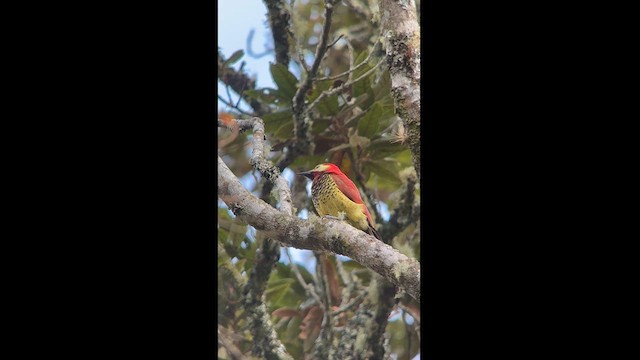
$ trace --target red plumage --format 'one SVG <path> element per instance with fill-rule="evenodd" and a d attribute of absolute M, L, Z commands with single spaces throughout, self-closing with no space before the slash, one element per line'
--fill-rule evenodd
<path fill-rule="evenodd" d="M 355 203 L 361 205 L 363 213 L 365 214 L 369 227 L 369 233 L 375 237 L 381 240 L 379 233 L 375 229 L 374 223 L 370 213 L 366 205 L 362 199 L 358 189 L 354 183 L 335 165 L 330 163 L 324 164 L 327 168 L 320 172 L 311 172 L 314 181 L 316 181 L 317 176 L 324 174 L 328 174 L 333 180 L 341 192 L 348 198 Z"/>

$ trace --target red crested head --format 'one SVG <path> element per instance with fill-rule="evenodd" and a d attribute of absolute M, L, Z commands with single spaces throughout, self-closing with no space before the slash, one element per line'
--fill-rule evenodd
<path fill-rule="evenodd" d="M 313 186 L 319 185 L 322 186 L 332 182 L 339 191 L 350 200 L 361 207 L 363 213 L 366 217 L 369 229 L 367 231 L 378 239 L 382 239 L 374 227 L 374 223 L 368 209 L 362 199 L 358 189 L 355 185 L 335 164 L 328 163 L 318 165 L 310 171 L 299 173 L 298 174 L 313 180 L 312 195 L 313 197 Z M 328 176 L 320 178 L 323 174 Z M 361 227 L 362 231 L 367 229 Z M 325 182 L 321 180 L 325 178 Z M 331 179 L 331 181 L 327 181 L 327 179 Z M 337 199 L 335 195 L 333 199 Z"/>
<path fill-rule="evenodd" d="M 318 165 L 310 171 L 298 173 L 297 175 L 301 175 L 313 180 L 318 176 L 324 174 L 333 174 L 338 175 L 345 176 L 339 168 L 335 164 L 329 163 L 326 163 Z"/>

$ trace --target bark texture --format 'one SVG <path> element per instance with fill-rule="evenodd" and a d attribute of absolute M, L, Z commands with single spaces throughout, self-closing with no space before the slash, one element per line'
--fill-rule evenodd
<path fill-rule="evenodd" d="M 253 353 L 263 359 L 272 360 L 288 360 L 292 359 L 279 339 L 268 314 L 264 299 L 264 294 L 269 277 L 280 256 L 280 248 L 277 242 L 270 239 L 264 239 L 261 247 L 256 254 L 254 264 L 250 272 L 249 281 L 244 283 L 243 292 L 243 303 L 247 313 L 248 327 L 252 333 L 254 341 Z M 293 215 L 293 207 L 288 183 L 279 170 L 265 156 L 266 149 L 265 144 L 264 123 L 262 119 L 255 117 L 248 120 L 242 120 L 234 119 L 225 121 L 220 118 L 217 125 L 239 132 L 252 128 L 253 132 L 252 142 L 253 148 L 250 160 L 251 165 L 276 188 L 280 202 L 280 211 L 285 214 Z M 268 194 L 263 193 L 263 198 L 266 198 Z"/>
<path fill-rule="evenodd" d="M 264 0 L 266 7 L 267 5 L 269 22 L 274 42 L 276 61 L 288 67 L 290 59 L 289 52 L 289 43 L 288 38 L 290 19 L 290 15 L 286 8 L 283 0 Z"/>
<path fill-rule="evenodd" d="M 413 161 L 418 177 L 420 178 L 420 58 L 420 28 L 417 17 L 415 0 L 380 0 L 379 4 L 381 19 L 382 32 L 385 36 L 386 46 L 386 60 L 391 78 L 391 89 L 395 104 L 397 114 L 402 120 L 408 136 L 408 145 L 411 152 Z"/>
<path fill-rule="evenodd" d="M 263 115 L 269 112 L 269 108 L 257 100 L 246 97 L 243 93 L 247 90 L 255 90 L 256 86 L 256 80 L 250 77 L 242 71 L 239 71 L 229 67 L 225 67 L 224 64 L 226 60 L 220 51 L 218 49 L 218 78 L 246 101 L 247 101 L 254 111 L 256 115 Z"/>
<path fill-rule="evenodd" d="M 279 211 L 256 197 L 246 190 L 220 157 L 218 157 L 218 195 L 227 205 L 233 213 L 258 230 L 264 231 L 267 236 L 277 239 L 283 244 L 301 249 L 322 250 L 350 257 L 364 266 L 369 268 L 405 291 L 416 300 L 420 302 L 420 266 L 419 262 L 399 252 L 392 247 L 357 229 L 339 220 L 321 218 L 301 219 L 295 216 Z"/>

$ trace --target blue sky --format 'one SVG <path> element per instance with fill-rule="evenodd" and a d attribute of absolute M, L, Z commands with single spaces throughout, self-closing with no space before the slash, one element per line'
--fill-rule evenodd
<path fill-rule="evenodd" d="M 259 54 L 265 52 L 265 45 L 272 43 L 266 20 L 267 9 L 261 0 L 224 0 L 218 2 L 218 44 L 223 54 L 227 58 L 237 50 L 245 50 L 245 57 L 241 60 L 246 62 L 245 69 L 249 75 L 256 77 L 258 87 L 274 87 L 269 70 L 269 62 L 274 60 L 274 55 L 269 55 L 255 59 L 247 55 L 246 43 L 251 29 L 255 30 L 252 43 L 252 50 Z M 226 91 L 224 86 L 218 84 L 218 93 L 226 99 Z M 224 109 L 225 105 L 218 100 L 220 109 Z M 231 91 L 232 98 L 237 99 L 236 95 Z"/>
<path fill-rule="evenodd" d="M 275 55 L 271 54 L 258 58 L 247 57 L 247 39 L 251 30 L 254 30 L 252 45 L 253 52 L 259 54 L 264 53 L 266 46 L 271 46 L 270 34 L 266 20 L 267 10 L 262 0 L 223 0 L 218 2 L 218 45 L 223 55 L 227 58 L 237 50 L 241 49 L 245 51 L 245 55 L 242 60 L 246 62 L 245 71 L 256 78 L 258 87 L 275 87 L 269 71 L 269 62 L 273 60 Z M 311 251 L 289 248 L 293 261 L 305 267 L 311 272 L 315 272 L 315 257 Z M 251 173 L 241 179 L 244 186 L 251 190 L 255 185 L 255 181 Z M 389 212 L 385 203 L 379 203 L 378 209 L 385 221 L 389 219 Z M 226 88 L 218 83 L 218 92 L 223 98 L 227 98 Z M 283 174 L 291 184 L 294 174 L 287 169 Z M 288 260 L 283 248 L 279 260 L 286 263 Z M 226 105 L 218 100 L 219 110 L 225 109 Z M 231 91 L 232 100 L 237 101 L 237 96 Z M 419 354 L 411 360 L 420 360 Z M 306 212 L 302 212 L 301 217 L 306 218 Z M 307 191 L 310 193 L 310 183 Z M 245 105 L 244 109 L 249 109 Z"/>
<path fill-rule="evenodd" d="M 269 63 L 273 61 L 274 57 L 273 53 L 259 58 L 253 58 L 247 55 L 247 39 L 252 29 L 254 33 L 252 44 L 252 51 L 258 54 L 264 53 L 266 48 L 272 46 L 271 35 L 267 23 L 267 9 L 262 0 L 242 0 L 228 1 L 218 1 L 218 44 L 224 56 L 228 58 L 231 54 L 240 49 L 245 50 L 245 55 L 242 60 L 246 62 L 245 69 L 248 74 L 257 78 L 257 87 L 275 87 L 269 71 Z M 312 272 L 315 268 L 315 258 L 310 251 L 290 249 L 293 261 L 303 263 Z M 255 185 L 254 177 L 249 174 L 241 179 L 246 188 L 252 189 Z M 389 214 L 386 204 L 382 203 L 377 206 L 384 220 L 388 220 Z M 218 92 L 223 98 L 227 99 L 227 92 L 224 86 L 218 82 Z M 294 175 L 291 171 L 285 171 L 284 175 L 290 184 Z M 226 105 L 218 100 L 219 109 L 225 109 Z M 236 94 L 230 91 L 232 99 L 237 100 Z M 287 261 L 284 252 L 281 257 L 281 261 Z M 301 214 L 304 218 L 307 214 Z"/>

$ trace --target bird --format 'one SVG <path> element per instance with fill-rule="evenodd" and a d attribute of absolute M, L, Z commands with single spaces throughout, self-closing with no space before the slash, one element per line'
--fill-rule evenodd
<path fill-rule="evenodd" d="M 320 216 L 336 217 L 344 219 L 348 224 L 369 234 L 382 241 L 382 238 L 375 228 L 373 220 L 367 207 L 364 203 L 358 190 L 354 183 L 334 164 L 330 163 L 324 163 L 318 165 L 309 171 L 297 173 L 297 175 L 304 176 L 312 180 L 312 188 L 311 186 L 312 199 L 315 209 Z"/>

